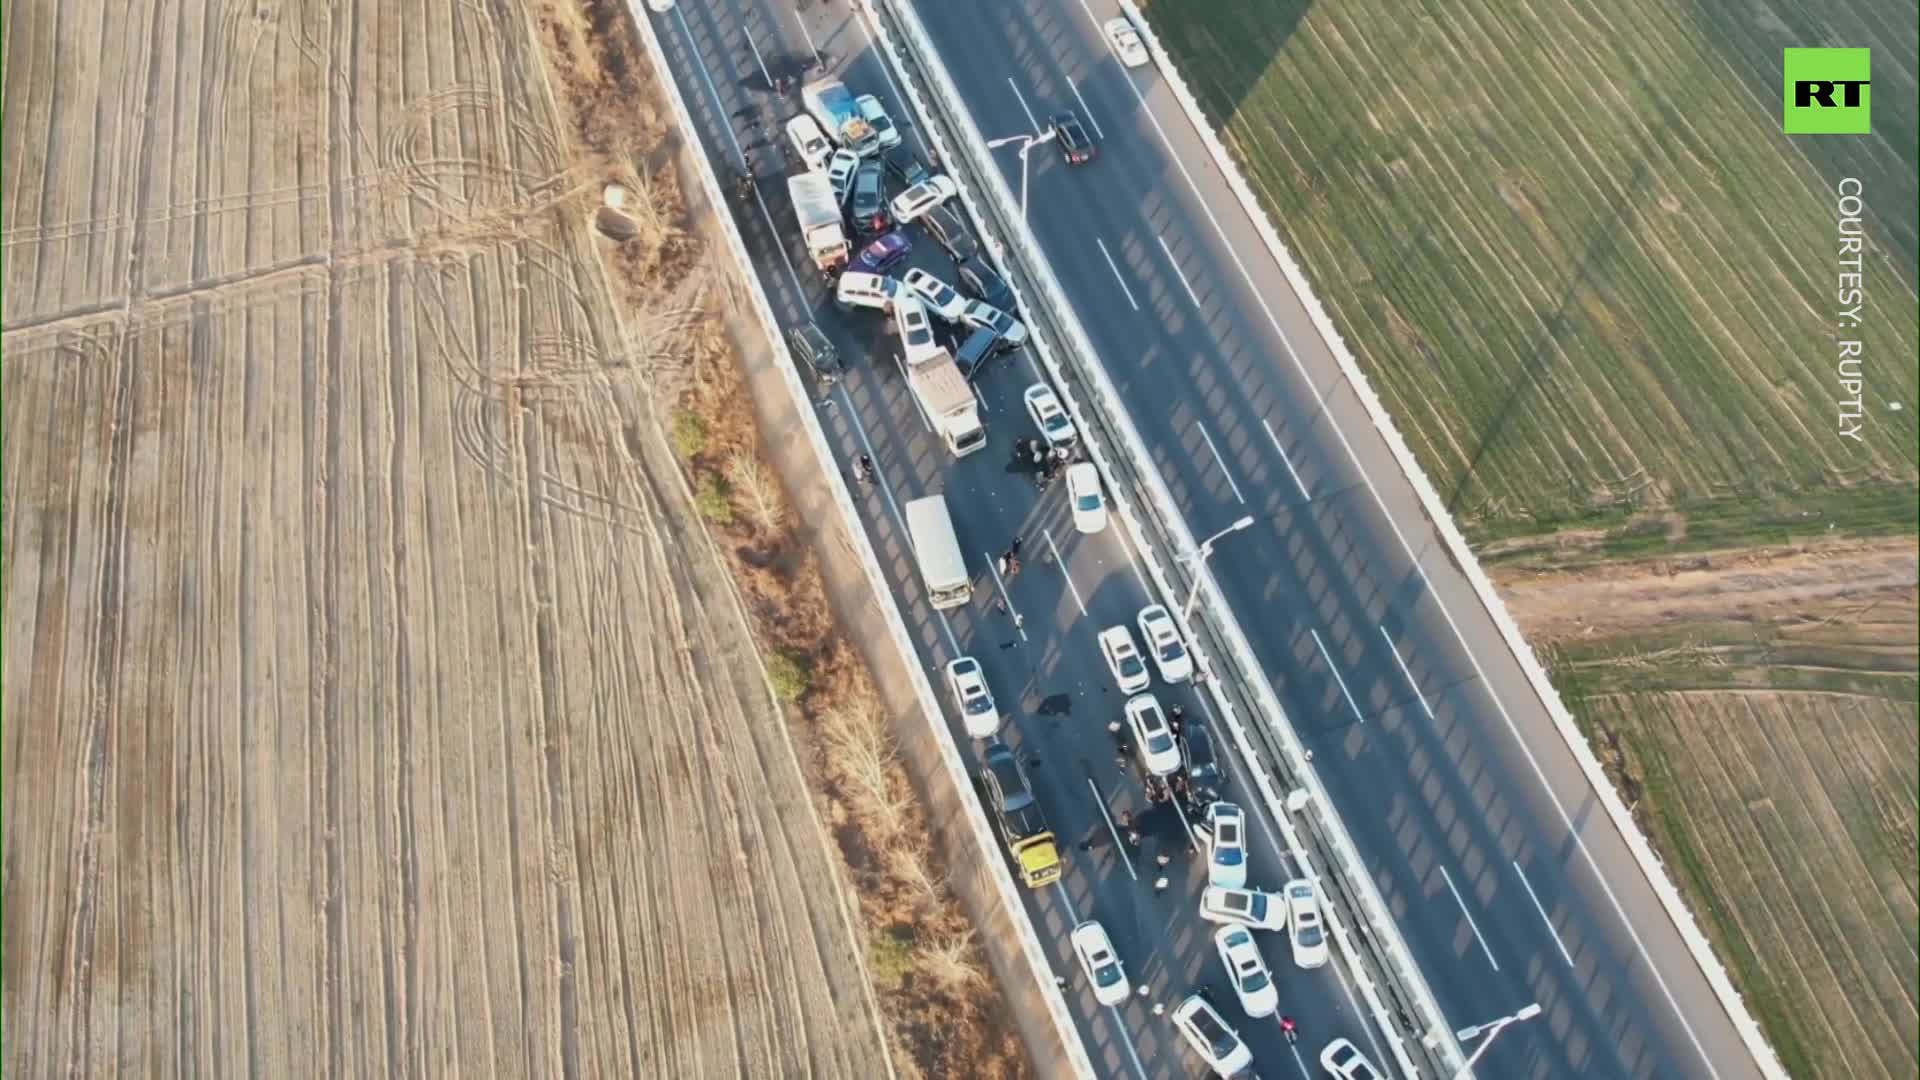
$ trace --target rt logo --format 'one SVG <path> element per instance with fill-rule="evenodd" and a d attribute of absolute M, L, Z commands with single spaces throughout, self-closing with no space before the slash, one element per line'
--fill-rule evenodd
<path fill-rule="evenodd" d="M 1784 50 L 1784 131 L 1788 134 L 1868 134 L 1870 112 L 1869 48 L 1789 48 Z"/>

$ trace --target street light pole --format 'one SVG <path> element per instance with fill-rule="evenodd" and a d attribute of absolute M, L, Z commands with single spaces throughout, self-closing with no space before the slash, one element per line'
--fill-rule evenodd
<path fill-rule="evenodd" d="M 1465 1042 L 1484 1035 L 1484 1039 L 1481 1044 L 1454 1075 L 1453 1080 L 1462 1080 L 1471 1073 L 1473 1066 L 1488 1050 L 1499 1033 L 1510 1025 L 1537 1017 L 1544 1011 L 1538 1003 L 1532 1003 L 1515 1013 L 1490 1022 L 1461 1029 L 1455 1033 L 1458 1041 Z"/>
<path fill-rule="evenodd" d="M 1213 546 L 1217 541 L 1232 533 L 1248 528 L 1254 524 L 1254 519 L 1251 515 L 1242 517 L 1223 529 L 1203 541 L 1198 550 L 1194 568 L 1194 578 L 1187 601 L 1183 609 L 1183 621 L 1190 620 L 1192 608 L 1196 602 L 1200 583 L 1200 576 L 1203 572 L 1206 559 L 1212 554 Z"/>
<path fill-rule="evenodd" d="M 1052 141 L 1057 135 L 1057 129 L 1049 129 L 1045 135 L 1019 135 L 1006 137 L 989 141 L 986 145 L 990 150 L 1018 143 L 1021 169 L 1020 198 L 1023 223 L 1027 218 L 1028 164 L 1028 155 L 1033 147 Z"/>

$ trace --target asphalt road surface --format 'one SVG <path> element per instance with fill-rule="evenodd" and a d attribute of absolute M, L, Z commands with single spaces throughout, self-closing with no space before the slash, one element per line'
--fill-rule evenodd
<path fill-rule="evenodd" d="M 1295 968 L 1283 935 L 1258 935 L 1287 1013 L 1305 1034 L 1298 1048 L 1286 1044 L 1275 1017 L 1252 1021 L 1240 1010 L 1214 949 L 1212 926 L 1194 913 L 1206 877 L 1203 859 L 1187 851 L 1184 826 L 1169 807 L 1149 808 L 1133 769 L 1121 766 L 1106 723 L 1120 718 L 1122 701 L 1095 644 L 1099 629 L 1132 620 L 1150 600 L 1144 576 L 1116 525 L 1090 536 L 1075 531 L 1060 482 L 1043 491 L 1010 461 L 1013 440 L 1038 434 L 1024 413 L 1021 393 L 1041 377 L 1034 361 L 1018 352 L 994 361 L 975 382 L 990 434 L 989 448 L 957 461 L 925 426 L 895 359 L 895 339 L 879 313 L 839 311 L 799 242 L 786 195 L 778 125 L 800 108 L 797 92 L 784 100 L 766 92 L 762 69 L 775 76 L 797 71 L 815 44 L 854 92 L 879 94 L 916 148 L 923 149 L 863 27 L 843 3 L 809 8 L 720 2 L 682 5 L 654 22 L 715 170 L 730 177 L 748 153 L 758 181 L 755 204 L 735 208 L 761 280 L 787 326 L 812 317 L 835 342 L 850 370 L 818 408 L 848 477 L 855 459 L 869 453 L 880 468 L 880 484 L 855 490 L 865 522 L 938 693 L 947 694 L 941 667 L 959 654 L 977 657 L 1009 722 L 1003 736 L 1018 752 L 1068 861 L 1063 882 L 1025 896 L 1096 1065 L 1103 1075 L 1153 1077 L 1207 1074 L 1153 1005 L 1171 1010 L 1185 995 L 1203 988 L 1252 1047 L 1264 1076 L 1309 1075 L 1311 1052 L 1336 1035 L 1351 1038 L 1381 1061 L 1380 1047 L 1337 960 L 1316 972 Z M 902 509 L 913 497 L 945 492 L 976 584 L 974 603 L 943 615 L 927 605 L 907 538 Z M 1149 991 L 1118 1010 L 1095 1004 L 1068 946 L 1068 930 L 1086 917 L 1105 924 L 1133 980 Z M 1251 885 L 1276 890 L 1294 874 L 1271 821 L 1236 774 L 1225 793 L 1250 813 Z M 911 261 L 952 282 L 953 263 L 917 224 Z M 1162 704 L 1210 719 L 1199 694 L 1154 680 Z M 1021 572 L 1003 581 L 992 564 L 1015 535 L 1023 539 Z M 1133 814 L 1145 838 L 1136 850 L 1119 838 L 1113 824 L 1124 811 Z M 943 703 L 971 766 L 978 766 L 978 750 Z M 1155 861 L 1161 850 L 1173 856 L 1164 872 Z"/>
<path fill-rule="evenodd" d="M 1505 1029 L 1478 1066 L 1482 1076 L 1757 1076 L 1732 1025 L 1463 575 L 1453 566 L 1278 266 L 1270 258 L 1155 68 L 1124 69 L 1102 38 L 1100 23 L 1118 13 L 1111 0 L 982 0 L 916 7 L 987 139 L 1034 131 L 1032 118 L 1075 107 L 1097 136 L 1099 159 L 1078 169 L 1047 153 L 1031 160 L 1029 220 L 1196 538 L 1251 512 L 1257 527 L 1221 541 L 1210 564 L 1452 1027 L 1488 1022 L 1537 1001 L 1545 1015 Z M 1005 149 L 1001 163 L 1010 187 L 1020 185 L 1018 155 Z"/>

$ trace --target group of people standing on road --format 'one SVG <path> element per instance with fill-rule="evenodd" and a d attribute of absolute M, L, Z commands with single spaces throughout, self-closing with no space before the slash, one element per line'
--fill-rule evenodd
<path fill-rule="evenodd" d="M 1072 461 L 1072 451 L 1067 447 L 1059 446 L 1051 447 L 1041 440 L 1021 437 L 1015 440 L 1013 447 L 1013 464 L 1016 469 L 1032 471 L 1037 486 L 1043 489 L 1049 485 L 1063 466 Z"/>

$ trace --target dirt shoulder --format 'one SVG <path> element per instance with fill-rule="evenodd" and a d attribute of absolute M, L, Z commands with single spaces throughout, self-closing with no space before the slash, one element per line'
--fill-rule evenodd
<path fill-rule="evenodd" d="M 708 539 L 731 569 L 733 587 L 752 624 L 774 689 L 786 702 L 784 731 L 809 778 L 814 812 L 835 845 L 851 914 L 864 940 L 865 973 L 887 1028 L 893 1068 L 902 1076 L 1012 1078 L 1035 1075 L 1028 1047 L 1041 1057 L 1041 1075 L 1060 1075 L 1043 1007 L 1017 1000 L 1030 981 L 969 834 L 952 823 L 961 804 L 929 742 L 901 657 L 892 652 L 882 619 L 768 347 L 745 305 L 744 287 L 698 179 L 622 2 L 588 0 L 572 20 L 578 0 L 543 1 L 542 33 L 580 142 L 626 190 L 632 238 L 600 243 L 635 359 L 648 368 L 646 405 L 664 425 Z M 664 296 L 651 268 L 671 263 L 684 285 Z"/>
<path fill-rule="evenodd" d="M 1910 538 L 1707 553 L 1693 556 L 1589 565 L 1573 570 L 1495 569 L 1493 576 L 1503 598 L 1531 641 L 1542 645 L 1671 629 L 1684 624 L 1796 623 L 1856 615 L 1878 604 L 1911 611 L 1920 577 L 1920 553 Z"/>

